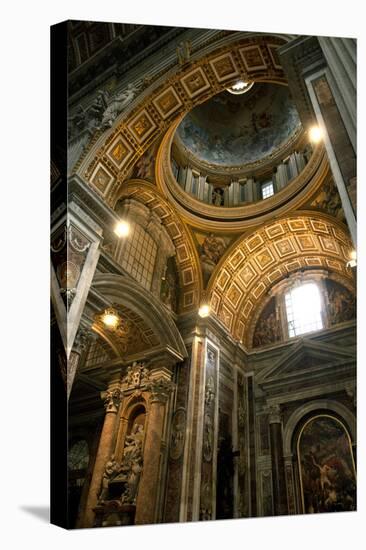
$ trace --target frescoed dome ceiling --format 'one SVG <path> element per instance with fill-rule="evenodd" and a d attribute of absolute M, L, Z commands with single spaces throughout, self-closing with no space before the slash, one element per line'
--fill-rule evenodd
<path fill-rule="evenodd" d="M 301 130 L 301 125 L 297 111 L 292 101 L 287 87 L 270 83 L 255 83 L 251 90 L 241 95 L 233 95 L 226 91 L 221 92 L 204 103 L 196 107 L 184 117 L 177 130 L 175 139 L 178 146 L 182 145 L 188 154 L 193 155 L 198 161 L 219 166 L 239 166 L 255 162 L 268 156 L 285 146 L 292 137 Z"/>

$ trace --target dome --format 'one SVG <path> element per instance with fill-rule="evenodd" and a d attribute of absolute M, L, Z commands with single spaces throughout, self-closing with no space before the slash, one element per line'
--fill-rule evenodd
<path fill-rule="evenodd" d="M 238 95 L 223 91 L 195 108 L 185 116 L 176 131 L 175 142 L 178 147 L 182 147 L 189 156 L 193 156 L 199 163 L 208 164 L 217 168 L 239 166 L 253 163 L 279 152 L 301 129 L 301 123 L 295 106 L 291 98 L 287 86 L 270 83 L 255 83 L 253 87 L 246 93 Z"/>

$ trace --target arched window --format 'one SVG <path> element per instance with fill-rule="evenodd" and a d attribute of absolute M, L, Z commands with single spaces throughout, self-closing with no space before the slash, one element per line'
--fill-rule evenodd
<path fill-rule="evenodd" d="M 322 305 L 319 289 L 317 284 L 313 282 L 308 282 L 290 289 L 285 295 L 285 304 L 287 320 L 288 333 L 289 337 L 293 337 L 323 328 L 323 323 L 321 311 Z"/>
<path fill-rule="evenodd" d="M 121 266 L 148 290 L 150 290 L 154 272 L 154 268 L 157 250 L 157 245 L 153 238 L 138 223 L 131 223 L 130 234 L 124 245 L 121 256 Z"/>

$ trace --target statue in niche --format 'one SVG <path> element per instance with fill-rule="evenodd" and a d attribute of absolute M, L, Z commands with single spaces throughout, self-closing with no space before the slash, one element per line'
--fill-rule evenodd
<path fill-rule="evenodd" d="M 177 311 L 178 294 L 177 296 L 178 282 L 178 278 L 177 271 L 175 265 L 175 261 L 173 257 L 168 259 L 166 268 L 164 276 L 162 277 L 160 293 L 160 299 L 167 307 L 173 311 Z"/>
<path fill-rule="evenodd" d="M 335 324 L 353 319 L 355 317 L 356 311 L 355 298 L 348 290 L 334 282 L 327 281 L 329 303 L 328 308 L 329 319 L 331 324 Z"/>
<path fill-rule="evenodd" d="M 143 467 L 143 459 L 142 446 L 144 435 L 143 424 L 136 423 L 133 427 L 130 434 L 125 437 L 125 446 L 120 471 L 120 476 L 123 481 L 125 481 L 125 486 L 121 496 L 121 502 L 127 504 L 135 504 L 138 488 L 140 478 Z"/>
<path fill-rule="evenodd" d="M 280 322 L 277 318 L 275 308 L 275 298 L 272 298 L 263 311 L 256 325 L 253 338 L 253 347 L 257 347 L 274 343 L 282 339 L 282 334 Z"/>
<path fill-rule="evenodd" d="M 215 188 L 212 193 L 212 204 L 216 206 L 220 206 L 224 205 L 224 190 L 221 188 Z"/>
<path fill-rule="evenodd" d="M 106 464 L 102 479 L 101 491 L 97 500 L 101 503 L 108 499 L 109 489 L 109 483 L 119 474 L 120 470 L 120 465 L 116 461 L 113 453 L 111 457 Z"/>
<path fill-rule="evenodd" d="M 183 65 L 189 61 L 192 48 L 192 45 L 190 41 L 186 40 L 179 43 L 176 49 L 179 65 Z"/>

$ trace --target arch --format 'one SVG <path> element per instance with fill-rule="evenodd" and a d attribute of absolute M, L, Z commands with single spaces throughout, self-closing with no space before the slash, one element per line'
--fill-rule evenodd
<path fill-rule="evenodd" d="M 104 299 L 110 303 L 120 304 L 134 312 L 138 315 L 145 321 L 149 328 L 156 336 L 158 340 L 160 348 L 170 351 L 176 358 L 177 362 L 183 359 L 187 354 L 183 340 L 171 316 L 167 314 L 166 310 L 157 299 L 132 279 L 118 275 L 117 274 L 96 274 L 92 286 Z M 99 309 L 95 304 L 93 310 Z M 93 307 L 90 303 L 88 307 Z"/>
<path fill-rule="evenodd" d="M 298 271 L 313 269 L 323 269 L 341 274 L 344 280 L 349 280 L 351 285 L 354 285 L 352 274 L 346 268 L 352 244 L 346 227 L 328 215 L 305 211 L 299 211 L 285 218 L 272 221 L 239 238 L 226 253 L 216 267 L 209 282 L 208 293 L 212 311 L 223 323 L 235 339 L 243 341 L 248 339 L 248 328 L 257 310 L 263 308 L 263 302 L 273 286 L 281 280 Z"/>
<path fill-rule="evenodd" d="M 181 295 L 180 297 L 179 312 L 185 312 L 198 307 L 203 285 L 201 269 L 197 250 L 193 242 L 191 234 L 184 222 L 178 216 L 173 208 L 165 198 L 159 193 L 154 185 L 143 180 L 138 179 L 134 179 L 127 182 L 119 192 L 115 199 L 113 206 L 114 209 L 118 201 L 123 198 L 132 198 L 147 206 L 158 215 L 163 225 L 167 231 L 176 249 L 176 261 L 179 275 Z"/>
<path fill-rule="evenodd" d="M 266 34 L 250 34 L 231 43 L 222 45 L 209 53 L 202 52 L 201 56 L 177 71 L 164 76 L 164 82 L 153 85 L 141 95 L 141 101 L 132 103 L 117 119 L 110 130 L 97 132 L 73 169 L 73 173 L 77 173 L 89 183 L 104 199 L 109 204 L 113 203 L 122 183 L 135 163 L 144 153 L 167 129 L 178 117 L 225 89 L 240 78 L 253 81 L 265 81 L 286 84 L 286 79 L 282 68 L 276 56 L 276 48 L 285 43 L 290 37 Z"/>
<path fill-rule="evenodd" d="M 313 412 L 324 410 L 337 414 L 343 419 L 349 431 L 352 443 L 356 440 L 356 418 L 348 408 L 343 404 L 333 400 L 324 400 L 315 400 L 301 405 L 292 413 L 284 427 L 283 439 L 284 457 L 290 457 L 293 453 L 292 442 L 295 431 L 303 418 Z"/>

